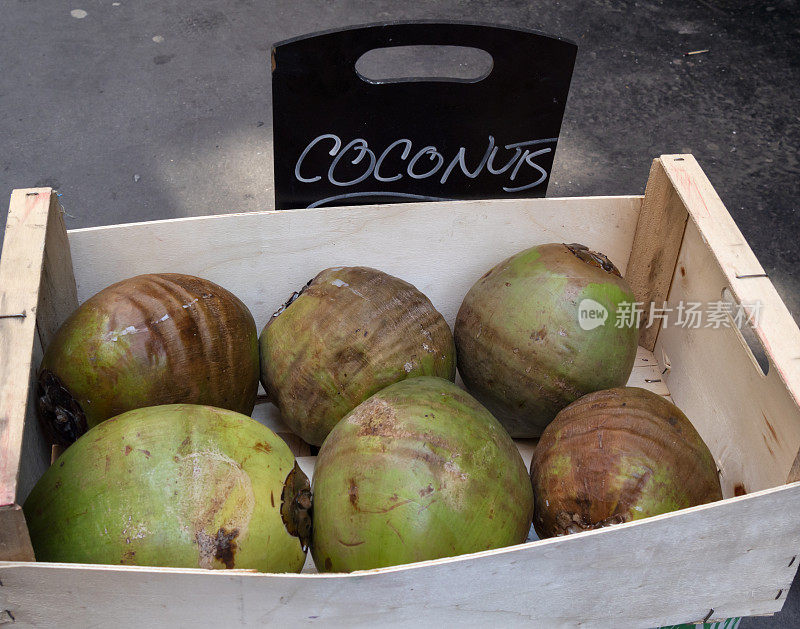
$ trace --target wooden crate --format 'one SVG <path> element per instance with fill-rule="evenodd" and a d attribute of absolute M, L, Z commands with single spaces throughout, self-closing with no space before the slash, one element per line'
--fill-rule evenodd
<path fill-rule="evenodd" d="M 231 214 L 65 231 L 58 200 L 49 188 L 14 191 L 0 265 L 0 541 L 1 620 L 39 626 L 301 624 L 321 621 L 327 626 L 496 623 L 544 626 L 649 626 L 776 612 L 781 608 L 797 568 L 800 551 L 800 483 L 785 484 L 800 444 L 800 331 L 704 174 L 690 155 L 666 155 L 654 161 L 644 196 L 628 196 L 456 202 Z M 464 293 L 487 268 L 520 249 L 550 241 L 579 242 L 606 253 L 626 275 L 641 302 L 714 302 L 728 289 L 741 303 L 761 302 L 762 312 L 755 333 L 770 363 L 764 376 L 738 329 L 645 328 L 631 382 L 671 396 L 695 424 L 717 461 L 726 500 L 614 527 L 453 558 L 345 575 L 275 575 L 236 571 L 35 563 L 20 505 L 50 461 L 50 447 L 42 438 L 34 413 L 34 375 L 44 348 L 63 319 L 83 300 L 112 282 L 141 273 L 170 271 L 199 275 L 221 284 L 247 302 L 260 327 L 289 294 L 325 266 L 366 264 L 403 277 L 427 294 L 451 324 Z M 282 432 L 274 407 L 262 404 L 253 415 Z M 523 455 L 530 460 L 531 443 L 520 443 Z M 314 459 L 302 458 L 302 465 L 311 472 Z"/>

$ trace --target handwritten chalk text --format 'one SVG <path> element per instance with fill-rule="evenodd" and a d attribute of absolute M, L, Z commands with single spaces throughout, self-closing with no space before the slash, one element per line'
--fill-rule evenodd
<path fill-rule="evenodd" d="M 548 172 L 535 159 L 552 151 L 554 146 L 534 148 L 544 144 L 554 145 L 558 138 L 550 138 L 524 141 L 507 144 L 501 147 L 495 144 L 495 139 L 490 134 L 487 147 L 479 159 L 473 155 L 468 161 L 466 148 L 462 146 L 449 161 L 435 146 L 427 145 L 415 151 L 412 141 L 404 138 L 396 140 L 379 152 L 369 147 L 366 139 L 357 138 L 345 144 L 338 135 L 327 133 L 314 138 L 302 152 L 296 164 L 294 173 L 297 180 L 303 183 L 313 183 L 325 178 L 330 184 L 341 187 L 355 186 L 371 178 L 380 183 L 396 182 L 405 178 L 420 180 L 436 177 L 440 184 L 445 184 L 455 171 L 471 179 L 485 173 L 504 178 L 502 190 L 509 193 L 518 192 L 536 187 L 546 180 Z M 318 155 L 320 151 L 326 151 L 331 159 L 326 173 L 310 172 L 304 162 L 311 153 Z M 350 175 L 344 176 L 344 167 L 348 163 L 357 167 L 355 174 L 349 166 Z"/>

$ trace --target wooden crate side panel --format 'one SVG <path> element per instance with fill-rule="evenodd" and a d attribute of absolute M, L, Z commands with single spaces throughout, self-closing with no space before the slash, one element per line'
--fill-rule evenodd
<path fill-rule="evenodd" d="M 735 328 L 684 328 L 667 325 L 659 334 L 655 355 L 667 354 L 671 369 L 662 376 L 676 404 L 686 413 L 710 448 L 720 469 L 724 495 L 755 491 L 784 484 L 800 443 L 800 411 L 776 370 L 770 370 L 767 376 L 763 376 Z M 669 299 L 671 305 L 694 302 L 704 304 L 719 300 L 723 287 L 728 286 L 728 280 L 716 264 L 697 227 L 691 222 L 687 228 Z"/>
<path fill-rule="evenodd" d="M 48 219 L 38 306 L 36 314 L 36 326 L 37 334 L 35 339 L 31 374 L 29 404 L 23 436 L 23 454 L 19 470 L 16 501 L 21 505 L 51 462 L 52 446 L 45 436 L 36 415 L 36 377 L 43 354 L 59 327 L 77 307 L 77 289 L 73 271 L 70 248 L 62 210 L 54 194 Z"/>
<path fill-rule="evenodd" d="M 721 201 L 692 155 L 661 156 L 665 170 L 691 216 L 673 278 L 669 301 L 673 307 L 681 301 L 707 304 L 721 300 L 723 288 L 728 288 L 741 305 L 760 304 L 760 315 L 754 329 L 771 362 L 766 377 L 756 365 L 740 334 L 734 329 L 689 329 L 670 326 L 659 334 L 656 357 L 668 356 L 672 368 L 664 377 L 675 401 L 693 421 L 711 448 L 723 472 L 723 486 L 727 496 L 736 491 L 753 491 L 783 484 L 800 446 L 800 331 Z"/>
<path fill-rule="evenodd" d="M 62 210 L 55 196 L 53 196 L 47 226 L 46 241 L 39 294 L 39 303 L 37 313 L 37 329 L 42 348 L 46 348 L 62 323 L 78 306 L 76 285 L 73 269 L 70 247 Z"/>
<path fill-rule="evenodd" d="M 780 611 L 797 568 L 796 556 L 800 550 L 800 485 L 790 486 L 603 530 L 455 559 L 438 560 L 410 568 L 401 567 L 351 575 L 299 575 L 285 576 L 182 570 L 37 564 L 0 564 L 6 606 L 23 625 L 77 627 L 87 622 L 122 627 L 147 625 L 164 626 L 295 625 L 316 622 L 329 626 L 373 626 L 378 623 L 396 626 L 459 624 L 476 627 L 499 623 L 554 627 L 575 626 L 616 626 L 647 627 Z"/>
<path fill-rule="evenodd" d="M 69 233 L 80 302 L 113 282 L 140 273 L 173 271 L 203 276 L 229 289 L 251 308 L 260 330 L 271 314 L 295 291 L 324 268 L 339 265 L 363 265 L 376 267 L 409 281 L 427 295 L 451 325 L 465 293 L 484 272 L 508 256 L 533 245 L 548 242 L 580 242 L 606 253 L 621 270 L 626 269 L 642 196 L 561 199 L 474 201 L 333 208 L 216 216 L 76 230 Z"/>
<path fill-rule="evenodd" d="M 0 506 L 15 504 L 17 492 L 17 481 L 22 453 L 26 416 L 29 406 L 29 382 L 32 371 L 38 306 L 40 302 L 40 289 L 48 221 L 50 217 L 59 212 L 56 196 L 49 188 L 15 190 L 12 194 L 9 209 L 0 268 L 0 366 Z"/>
<path fill-rule="evenodd" d="M 667 176 L 660 159 L 654 159 L 651 168 L 633 242 L 628 271 L 625 277 L 633 289 L 637 301 L 641 302 L 644 314 L 640 329 L 640 345 L 652 351 L 660 328 L 660 321 L 654 317 L 652 323 L 649 318 L 650 306 L 661 307 L 667 298 L 688 217 L 688 213 Z"/>
<path fill-rule="evenodd" d="M 772 364 L 784 382 L 790 395 L 800 404 L 800 330 L 749 246 L 719 197 L 693 156 L 689 155 L 666 155 L 661 157 L 665 170 L 707 245 L 728 282 L 729 288 L 740 303 L 751 303 L 758 302 L 762 304 L 762 315 L 754 329 Z"/>

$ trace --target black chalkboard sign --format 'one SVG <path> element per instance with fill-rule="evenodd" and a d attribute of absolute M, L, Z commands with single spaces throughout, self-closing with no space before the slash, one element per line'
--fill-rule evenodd
<path fill-rule="evenodd" d="M 577 51 L 575 43 L 529 30 L 475 24 L 404 22 L 364 26 L 309 35 L 274 44 L 272 62 L 275 207 L 279 209 L 367 203 L 509 197 L 540 197 L 545 196 Z M 473 47 L 487 52 L 492 58 L 491 72 L 477 80 L 437 79 L 371 82 L 355 71 L 359 57 L 376 48 L 424 45 Z"/>

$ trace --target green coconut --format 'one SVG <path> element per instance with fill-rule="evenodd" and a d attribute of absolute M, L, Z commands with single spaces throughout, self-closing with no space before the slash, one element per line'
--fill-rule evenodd
<path fill-rule="evenodd" d="M 278 407 L 284 420 L 294 432 L 311 444 L 320 445 L 337 422 L 360 403 L 381 389 L 402 379 L 419 376 L 436 376 L 455 380 L 455 350 L 451 330 L 442 316 L 425 296 L 411 284 L 380 271 L 365 267 L 339 267 L 323 270 L 272 316 L 260 335 L 261 378 L 270 400 Z"/>
<path fill-rule="evenodd" d="M 309 483 L 286 444 L 272 431 L 248 417 L 226 410 L 200 405 L 167 405 L 133 410 L 102 423 L 77 440 L 42 476 L 25 502 L 24 511 L 37 561 L 224 569 L 254 569 L 265 572 L 300 572 L 311 527 L 308 512 L 310 505 Z"/>
<path fill-rule="evenodd" d="M 498 264 L 477 281 L 465 297 L 458 313 L 454 331 L 459 371 L 469 391 L 491 411 L 515 438 L 536 438 L 562 408 L 588 392 L 624 385 L 630 376 L 637 350 L 639 322 L 625 313 L 635 302 L 633 291 L 613 264 L 602 254 L 590 251 L 582 245 L 547 244 L 525 250 Z"/>
<path fill-rule="evenodd" d="M 486 550 L 524 542 L 529 531 L 533 509 L 531 488 L 526 469 L 516 446 L 496 419 L 466 392 L 447 380 L 420 376 L 393 384 L 363 402 L 335 426 L 322 446 L 316 464 L 313 486 L 314 501 L 313 558 L 319 571 L 345 572 L 396 565 Z"/>
<path fill-rule="evenodd" d="M 535 450 L 531 467 L 531 476 L 535 499 L 534 527 L 541 538 L 583 531 L 653 516 L 722 499 L 717 466 L 706 444 L 683 412 L 663 397 L 645 389 L 634 387 L 621 387 L 588 394 L 565 408 L 545 430 Z"/>
<path fill-rule="evenodd" d="M 107 419 L 136 408 L 175 403 L 205 404 L 247 414 L 252 412 L 257 394 L 259 365 L 257 331 L 252 315 L 244 304 L 227 290 L 207 280 L 187 275 L 166 273 L 135 276 L 107 287 L 86 301 L 63 323 L 44 353 L 38 380 L 38 406 L 40 418 L 51 440 L 67 446 L 87 430 Z"/>

